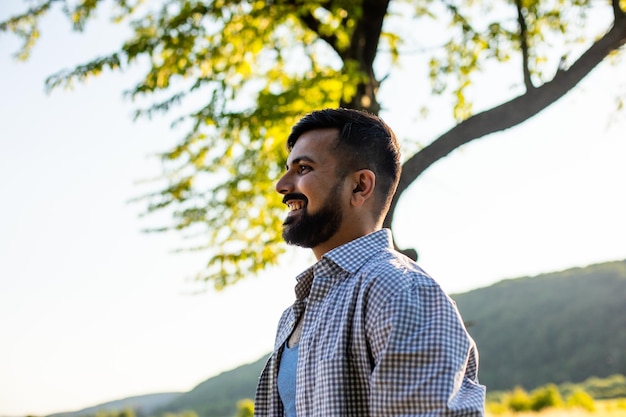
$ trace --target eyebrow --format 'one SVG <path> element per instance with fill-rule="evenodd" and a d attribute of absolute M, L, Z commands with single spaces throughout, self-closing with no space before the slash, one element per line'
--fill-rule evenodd
<path fill-rule="evenodd" d="M 315 161 L 311 158 L 307 156 L 301 156 L 296 158 L 291 161 L 291 165 L 295 165 L 300 163 L 301 162 L 307 162 L 315 164 Z M 289 163 L 288 162 L 285 166 L 285 167 L 288 171 L 289 167 Z"/>

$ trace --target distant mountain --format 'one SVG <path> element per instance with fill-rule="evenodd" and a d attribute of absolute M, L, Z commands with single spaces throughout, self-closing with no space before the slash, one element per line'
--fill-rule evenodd
<path fill-rule="evenodd" d="M 497 390 L 510 389 L 517 385 L 529 389 L 548 383 L 581 382 L 591 376 L 607 377 L 613 374 L 626 374 L 626 261 L 616 261 L 531 277 L 506 280 L 488 287 L 453 296 L 478 346 L 480 354 L 479 379 L 490 389 Z"/>
<path fill-rule="evenodd" d="M 137 415 L 152 415 L 158 409 L 176 400 L 182 393 L 157 393 L 130 397 L 123 399 L 104 403 L 77 411 L 69 412 L 65 412 L 53 414 L 46 417 L 72 417 L 91 416 L 102 411 L 114 411 L 126 409 L 133 409 Z"/>
<path fill-rule="evenodd" d="M 220 374 L 201 383 L 191 391 L 180 396 L 166 406 L 157 411 L 161 414 L 165 412 L 178 413 L 187 410 L 193 410 L 201 417 L 231 417 L 235 415 L 238 401 L 245 398 L 253 399 L 258 379 L 268 357 L 263 357 L 257 361 Z"/>
<path fill-rule="evenodd" d="M 478 346 L 480 354 L 479 378 L 489 391 L 509 390 L 518 385 L 530 389 L 549 383 L 582 382 L 591 377 L 612 377 L 609 381 L 618 387 L 614 392 L 624 392 L 623 382 L 615 374 L 626 375 L 626 261 L 617 261 L 529 277 L 505 280 L 488 287 L 453 296 Z M 253 398 L 257 381 L 267 356 L 257 361 L 220 374 L 201 383 L 190 392 L 174 396 L 171 400 L 154 409 L 153 416 L 193 410 L 201 417 L 231 417 L 235 415 L 237 401 L 246 398 Z M 49 417 L 78 417 L 93 413 L 84 411 Z M 602 396 L 610 396 L 605 386 Z"/>

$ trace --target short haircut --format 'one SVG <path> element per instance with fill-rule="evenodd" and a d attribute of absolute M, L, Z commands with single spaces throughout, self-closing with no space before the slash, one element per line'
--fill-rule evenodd
<path fill-rule="evenodd" d="M 345 164 L 345 169 L 338 174 L 345 176 L 350 172 L 362 169 L 368 169 L 374 172 L 376 179 L 375 193 L 380 204 L 379 208 L 382 215 L 386 214 L 398 184 L 401 172 L 400 152 L 398 142 L 392 129 L 378 116 L 362 111 L 343 108 L 325 109 L 309 113 L 297 122 L 293 127 L 287 141 L 287 149 L 291 151 L 299 137 L 306 132 L 312 130 L 334 128 L 339 132 L 336 141 L 336 148 Z"/>

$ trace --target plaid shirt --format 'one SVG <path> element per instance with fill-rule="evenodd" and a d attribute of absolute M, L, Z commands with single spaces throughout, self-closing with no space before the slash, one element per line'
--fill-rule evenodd
<path fill-rule="evenodd" d="M 486 389 L 477 382 L 478 355 L 474 342 L 468 334 L 454 303 L 431 277 L 413 262 L 393 249 L 390 232 L 384 229 L 345 244 L 326 253 L 318 262 L 297 277 L 296 302 L 282 314 L 279 324 L 274 350 L 260 377 L 255 401 L 255 417 L 283 417 L 283 410 L 276 383 L 282 348 L 303 313 L 303 332 L 300 340 L 296 388 L 297 417 L 397 416 L 483 416 Z"/>

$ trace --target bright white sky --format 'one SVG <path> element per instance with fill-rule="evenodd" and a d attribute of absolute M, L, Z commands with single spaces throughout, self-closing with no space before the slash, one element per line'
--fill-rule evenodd
<path fill-rule="evenodd" d="M 66 28 L 53 19 L 44 29 L 43 37 L 29 62 L 17 64 L 9 58 L 18 46 L 14 37 L 0 36 L 0 197 L 0 416 L 50 413 L 74 410 L 127 396 L 167 391 L 187 391 L 214 374 L 257 359 L 270 350 L 279 313 L 292 301 L 293 276 L 312 260 L 308 251 L 300 250 L 285 259 L 285 266 L 220 293 L 190 294 L 199 288 L 188 280 L 205 261 L 203 254 L 172 254 L 182 244 L 178 235 L 142 235 L 141 205 L 127 202 L 151 188 L 136 182 L 161 173 L 158 161 L 149 155 L 164 149 L 178 138 L 165 120 L 131 122 L 132 104 L 121 99 L 121 91 L 131 86 L 135 77 L 108 74 L 68 92 L 58 91 L 47 97 L 42 90 L 45 76 L 111 48 L 112 37 L 93 30 L 89 36 L 68 36 Z M 421 263 L 451 294 L 486 286 L 499 280 L 626 258 L 626 199 L 623 186 L 626 179 L 626 116 L 613 117 L 615 85 L 624 82 L 624 62 L 620 67 L 597 70 L 576 91 L 524 125 L 470 144 L 434 166 L 411 189 L 398 211 L 396 237 L 400 243 L 418 248 Z M 420 95 L 402 78 L 390 78 L 382 96 L 388 110 L 382 114 L 401 138 L 414 138 L 426 142 L 450 124 L 435 113 L 425 121 L 416 121 L 412 98 Z M 507 92 L 494 81 L 481 88 L 486 99 Z M 3 2 L 2 18 L 18 9 L 18 1 Z"/>

